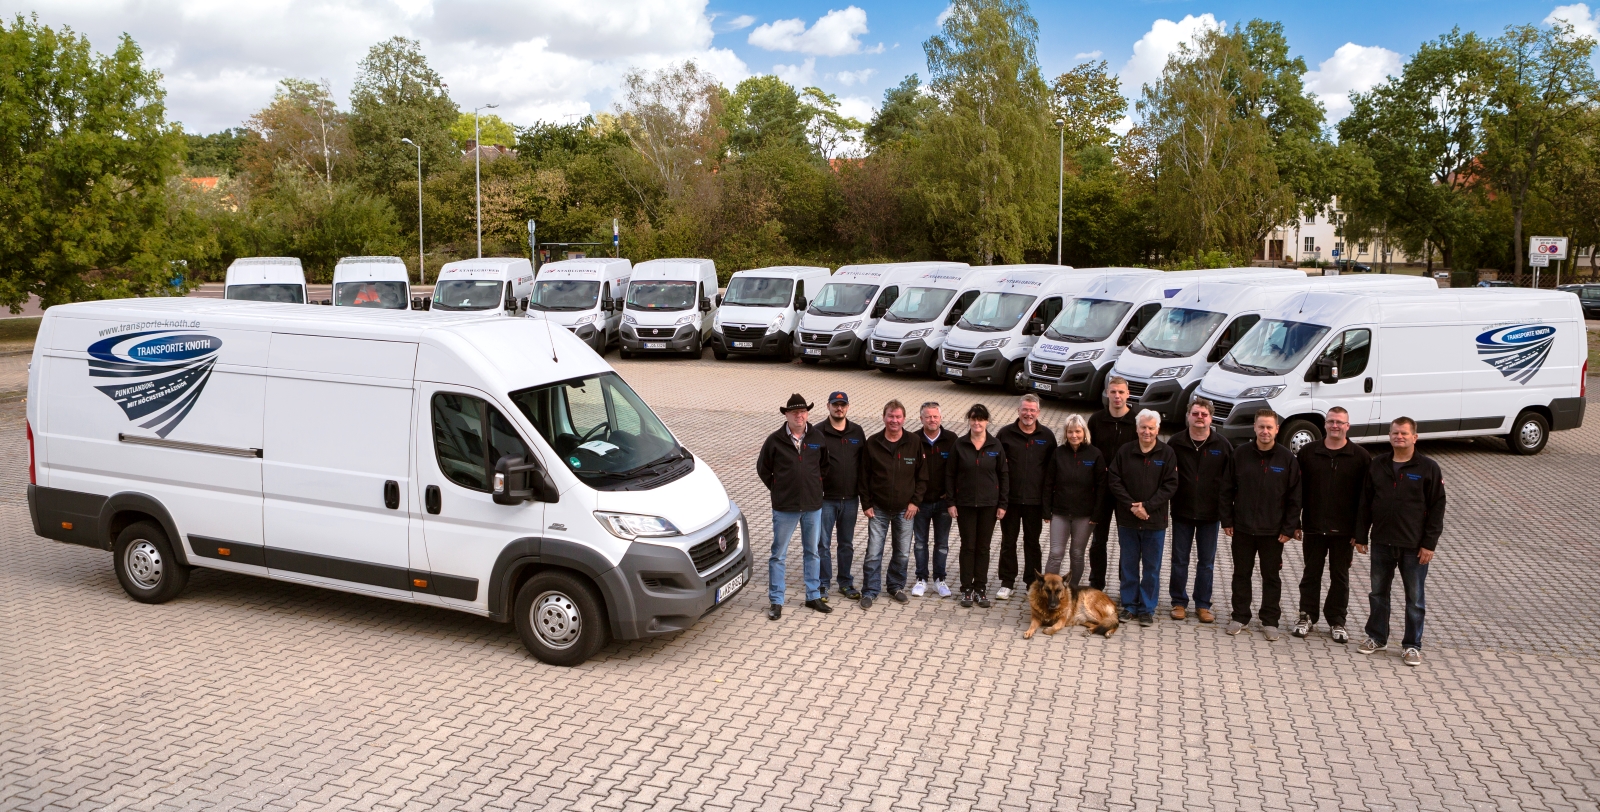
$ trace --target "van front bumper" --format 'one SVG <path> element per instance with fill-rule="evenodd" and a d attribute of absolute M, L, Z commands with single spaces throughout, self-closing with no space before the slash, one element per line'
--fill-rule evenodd
<path fill-rule="evenodd" d="M 657 352 L 682 353 L 692 350 L 696 329 L 692 324 L 673 327 L 636 327 L 632 325 L 624 325 L 620 332 L 620 342 L 622 349 L 631 352 Z"/>
<path fill-rule="evenodd" d="M 864 343 L 854 332 L 846 331 L 834 334 L 813 332 L 802 330 L 797 332 L 799 340 L 795 354 L 804 359 L 853 362 L 860 358 Z"/>
<path fill-rule="evenodd" d="M 598 352 L 605 346 L 605 339 L 603 333 L 591 322 L 579 325 L 566 327 L 572 334 Z"/>
<path fill-rule="evenodd" d="M 754 335 L 747 334 L 730 337 L 719 331 L 714 330 L 708 342 L 713 350 L 735 355 L 758 356 L 773 356 L 782 354 L 784 347 L 790 343 L 791 337 L 788 333 L 777 332 Z"/>
<path fill-rule="evenodd" d="M 1030 359 L 1027 363 L 1031 391 L 1037 394 L 1063 399 L 1082 400 L 1094 400 L 1101 394 L 1095 391 L 1098 370 L 1092 362 L 1083 361 L 1066 364 L 1054 364 Z"/>
<path fill-rule="evenodd" d="M 1189 400 L 1189 396 L 1198 385 L 1198 381 L 1185 389 L 1177 379 L 1165 378 L 1150 382 L 1138 398 L 1130 400 L 1130 406 L 1141 410 L 1150 409 L 1157 412 L 1165 422 L 1181 422 L 1184 418 Z M 1106 400 L 1102 394 L 1101 401 Z"/>
<path fill-rule="evenodd" d="M 612 596 L 607 608 L 613 615 L 613 630 L 620 639 L 636 639 L 676 633 L 689 628 L 703 616 L 729 602 L 752 581 L 752 574 L 749 526 L 744 516 L 736 512 L 691 537 L 673 540 L 686 546 L 639 542 L 633 542 L 613 573 L 624 584 L 623 595 Z M 703 573 L 697 570 L 688 551 L 730 536 L 735 538 L 726 551 L 717 551 L 717 556 Z"/>
<path fill-rule="evenodd" d="M 1254 440 L 1254 417 L 1260 410 L 1270 408 L 1270 404 L 1264 400 L 1249 400 L 1229 405 L 1227 415 L 1220 430 L 1222 435 L 1236 446 Z M 1213 400 L 1214 410 L 1219 410 L 1227 401 Z"/>
<path fill-rule="evenodd" d="M 882 369 L 923 373 L 931 371 L 936 361 L 937 350 L 929 346 L 923 339 L 895 340 L 882 340 L 874 338 L 868 340 L 867 348 L 872 366 Z"/>
<path fill-rule="evenodd" d="M 972 359 L 965 364 L 952 360 L 947 347 L 940 352 L 936 369 L 937 375 L 942 378 L 950 380 L 957 380 L 986 385 L 1000 385 L 1005 383 L 1010 362 L 998 349 L 983 350 L 972 353 Z M 966 353 L 970 351 L 958 350 L 957 352 Z"/>

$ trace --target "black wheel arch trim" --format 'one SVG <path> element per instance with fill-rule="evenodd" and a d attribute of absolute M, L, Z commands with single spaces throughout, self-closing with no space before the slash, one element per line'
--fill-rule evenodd
<path fill-rule="evenodd" d="M 503 548 L 492 567 L 487 602 L 489 618 L 501 622 L 510 622 L 516 582 L 529 567 L 569 569 L 587 577 L 599 590 L 607 611 L 608 623 L 615 638 L 623 638 L 622 618 L 633 617 L 633 597 L 617 567 L 592 548 L 566 540 L 538 537 L 526 537 L 514 540 Z"/>
<path fill-rule="evenodd" d="M 117 513 L 125 511 L 141 512 L 153 516 L 162 527 L 182 566 L 190 566 L 188 552 L 176 525 L 167 509 L 157 500 L 147 495 L 135 492 L 120 492 L 107 498 L 101 513 L 99 525 L 106 550 L 111 550 L 115 542 L 114 524 L 113 520 Z"/>

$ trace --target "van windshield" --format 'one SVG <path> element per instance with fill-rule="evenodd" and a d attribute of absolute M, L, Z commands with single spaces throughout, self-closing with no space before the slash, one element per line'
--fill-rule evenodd
<path fill-rule="evenodd" d="M 791 302 L 791 293 L 793 289 L 793 280 L 785 279 L 757 277 L 741 277 L 733 279 L 729 284 L 723 303 L 727 305 L 758 307 L 787 307 Z"/>
<path fill-rule="evenodd" d="M 437 283 L 432 304 L 433 309 L 452 311 L 465 311 L 492 310 L 502 305 L 501 292 L 503 283 L 498 280 L 468 279 L 456 279 Z"/>
<path fill-rule="evenodd" d="M 293 283 L 273 283 L 269 284 L 254 284 L 232 285 L 226 287 L 225 298 L 235 300 L 293 303 L 305 303 L 303 286 Z"/>
<path fill-rule="evenodd" d="M 395 281 L 356 281 L 337 283 L 334 287 L 334 305 L 339 306 L 347 306 L 388 309 L 408 309 L 407 283 Z"/>
<path fill-rule="evenodd" d="M 1141 355 L 1162 358 L 1181 358 L 1195 355 L 1226 317 L 1221 313 L 1183 308 L 1163 308 L 1141 331 L 1129 347 L 1131 352 Z"/>
<path fill-rule="evenodd" d="M 1046 338 L 1077 343 L 1090 343 L 1106 340 L 1118 326 L 1132 306 L 1131 302 L 1122 301 L 1075 298 L 1068 301 L 1062 311 L 1045 333 Z"/>
<path fill-rule="evenodd" d="M 528 308 L 544 311 L 578 311 L 592 309 L 597 303 L 600 286 L 598 281 L 557 279 L 553 280 L 540 280 L 535 283 Z"/>
<path fill-rule="evenodd" d="M 614 371 L 514 392 L 509 397 L 573 473 L 593 484 L 598 480 L 622 481 L 653 477 L 669 472 L 675 464 L 691 458 L 637 394 Z"/>
<path fill-rule="evenodd" d="M 855 315 L 863 312 L 879 288 L 873 284 L 830 283 L 823 286 L 811 304 L 807 312 L 813 315 L 828 316 L 844 316 Z"/>
<path fill-rule="evenodd" d="M 1328 331 L 1328 327 L 1313 324 L 1276 320 L 1263 320 L 1254 326 L 1221 361 L 1219 366 L 1227 371 L 1248 375 L 1283 375 L 1292 371 Z"/>
<path fill-rule="evenodd" d="M 900 296 L 888 310 L 883 318 L 892 322 L 921 323 L 935 320 L 943 313 L 946 306 L 954 297 L 956 290 L 949 288 L 929 288 L 918 287 L 908 289 L 904 295 Z"/>
<path fill-rule="evenodd" d="M 678 311 L 694 309 L 695 303 L 696 283 L 687 281 L 633 281 L 628 288 L 626 309 L 656 311 Z"/>
<path fill-rule="evenodd" d="M 984 332 L 997 332 L 1009 330 L 1018 323 L 1036 298 L 1027 294 L 988 292 L 981 295 L 964 314 L 957 326 L 963 329 Z"/>

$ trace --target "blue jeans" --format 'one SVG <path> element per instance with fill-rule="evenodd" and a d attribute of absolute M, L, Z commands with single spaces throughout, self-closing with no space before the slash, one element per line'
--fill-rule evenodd
<path fill-rule="evenodd" d="M 769 561 L 769 603 L 783 605 L 785 601 L 786 558 L 791 538 L 797 525 L 801 531 L 803 562 L 803 581 L 807 601 L 820 598 L 819 558 L 818 551 L 821 534 L 821 509 L 810 511 L 773 511 L 774 536 Z"/>
<path fill-rule="evenodd" d="M 1371 572 L 1370 613 L 1366 628 L 1367 636 L 1381 645 L 1388 644 L 1390 617 L 1390 594 L 1395 570 L 1399 568 L 1406 604 L 1402 647 L 1420 649 L 1425 616 L 1424 584 L 1429 566 L 1419 563 L 1418 550 L 1380 544 L 1373 544 L 1368 547 L 1371 557 Z"/>
<path fill-rule="evenodd" d="M 822 533 L 819 551 L 820 559 L 820 575 L 819 582 L 825 594 L 834 574 L 833 558 L 831 554 L 832 538 L 837 534 L 838 584 L 842 590 L 847 590 L 853 586 L 852 564 L 853 560 L 853 536 L 858 514 L 858 500 L 852 499 L 825 499 L 821 512 Z"/>
<path fill-rule="evenodd" d="M 1118 533 L 1121 552 L 1120 565 L 1120 594 L 1122 607 L 1134 616 L 1154 614 L 1158 596 L 1160 567 L 1165 537 L 1165 530 L 1142 530 L 1118 525 Z"/>
<path fill-rule="evenodd" d="M 1191 548 L 1198 543 L 1198 561 L 1194 583 L 1194 599 L 1197 609 L 1212 609 L 1214 569 L 1218 541 L 1219 521 L 1193 525 L 1173 518 L 1172 524 L 1173 552 L 1169 585 L 1169 593 L 1173 607 L 1187 607 L 1189 600 L 1187 589 Z"/>
<path fill-rule="evenodd" d="M 905 585 L 910 543 L 913 532 L 913 520 L 906 517 L 903 510 L 891 516 L 883 508 L 874 508 L 874 516 L 869 519 L 868 530 L 868 545 L 864 563 L 862 596 L 874 598 L 880 594 L 879 586 L 884 546 L 892 528 L 892 553 L 887 575 L 887 590 L 891 593 L 902 590 Z"/>
<path fill-rule="evenodd" d="M 916 579 L 924 581 L 929 580 L 929 538 L 930 526 L 933 533 L 933 545 L 932 580 L 942 580 L 946 578 L 950 531 L 953 519 L 948 513 L 949 503 L 939 501 L 920 504 L 917 515 L 913 518 L 914 548 L 916 563 Z"/>

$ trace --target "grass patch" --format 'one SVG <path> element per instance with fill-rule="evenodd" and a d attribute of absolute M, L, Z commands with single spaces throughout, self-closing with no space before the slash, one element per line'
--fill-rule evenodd
<path fill-rule="evenodd" d="M 1592 330 L 1586 330 L 1588 338 L 1588 370 L 1591 375 L 1600 375 L 1600 333 Z"/>
<path fill-rule="evenodd" d="M 18 349 L 29 347 L 33 344 L 38 333 L 42 317 L 0 319 L 0 345 L 4 345 L 8 349 Z"/>

